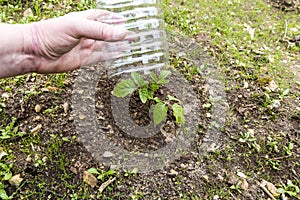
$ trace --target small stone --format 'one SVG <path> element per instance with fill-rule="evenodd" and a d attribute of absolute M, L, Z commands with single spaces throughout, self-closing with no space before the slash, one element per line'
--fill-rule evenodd
<path fill-rule="evenodd" d="M 42 127 L 41 123 L 40 125 L 39 123 L 35 128 L 31 129 L 31 131 L 30 132 L 34 134 L 38 133 L 41 129 Z"/>
<path fill-rule="evenodd" d="M 242 172 L 238 172 L 237 175 L 242 178 L 247 178 L 247 176 Z"/>
<path fill-rule="evenodd" d="M 94 175 L 87 171 L 84 171 L 83 178 L 84 182 L 91 186 L 93 188 L 97 185 L 97 181 L 98 182 L 96 177 Z"/>
<path fill-rule="evenodd" d="M 43 121 L 43 117 L 39 116 L 35 116 L 37 117 L 33 118 L 33 122 L 39 122 Z"/>
<path fill-rule="evenodd" d="M 174 176 L 178 175 L 178 172 L 173 169 L 171 169 L 169 173 L 169 175 L 174 175 Z"/>
<path fill-rule="evenodd" d="M 35 107 L 35 112 L 39 113 L 41 110 L 41 106 L 37 104 Z"/>
<path fill-rule="evenodd" d="M 71 166 L 70 169 L 70 171 L 74 173 L 75 174 L 77 174 L 77 169 L 75 167 Z"/>
<path fill-rule="evenodd" d="M 240 184 L 241 189 L 246 190 L 248 190 L 249 186 L 248 181 L 247 183 L 246 179 L 243 179 L 241 185 Z"/>
<path fill-rule="evenodd" d="M 23 12 L 23 15 L 24 17 L 33 16 L 33 12 L 31 8 L 29 8 Z"/>
<path fill-rule="evenodd" d="M 3 93 L 1 96 L 3 97 L 1 98 L 9 98 L 11 96 L 7 93 Z"/>
<path fill-rule="evenodd" d="M 238 183 L 239 179 L 237 175 L 233 174 L 231 175 L 230 175 L 228 179 L 228 183 L 234 185 Z"/>
<path fill-rule="evenodd" d="M 64 113 L 67 113 L 69 109 L 69 105 L 66 101 L 63 105 Z"/>
<path fill-rule="evenodd" d="M 114 154 L 108 151 L 105 151 L 102 156 L 105 158 L 113 157 L 114 155 Z"/>
<path fill-rule="evenodd" d="M 254 137 L 255 136 L 254 132 L 255 134 L 254 129 L 248 129 L 248 132 L 251 137 Z"/>
<path fill-rule="evenodd" d="M 180 166 L 181 168 L 185 169 L 190 165 L 186 164 L 183 164 L 183 162 Z"/>
<path fill-rule="evenodd" d="M 245 80 L 243 88 L 244 87 L 246 90 L 249 86 L 248 81 L 247 83 Z"/>
<path fill-rule="evenodd" d="M 272 91 L 274 92 L 275 91 L 278 89 L 278 86 L 274 80 L 271 80 L 268 85 L 268 88 Z"/>
<path fill-rule="evenodd" d="M 6 151 L 1 150 L 0 155 L 0 160 L 5 156 L 9 155 L 5 152 Z"/>
<path fill-rule="evenodd" d="M 31 162 L 32 160 L 33 159 L 29 156 L 27 156 L 26 161 L 27 162 Z"/>
<path fill-rule="evenodd" d="M 43 161 L 45 163 L 48 159 L 47 155 L 46 157 L 45 155 L 42 159 L 42 163 Z"/>
<path fill-rule="evenodd" d="M 219 174 L 218 175 L 218 179 L 221 181 L 225 180 L 224 179 L 224 177 Z"/>
<path fill-rule="evenodd" d="M 211 117 L 211 113 L 206 113 L 206 117 L 209 118 Z"/>
<path fill-rule="evenodd" d="M 60 89 L 58 87 L 50 86 L 49 86 L 46 88 L 50 91 L 58 91 Z"/>
<path fill-rule="evenodd" d="M 277 189 L 274 185 L 273 183 L 266 181 L 265 180 L 266 187 L 270 192 L 273 196 L 278 197 L 279 195 L 279 193 L 277 193 Z"/>
<path fill-rule="evenodd" d="M 18 187 L 23 180 L 23 178 L 21 178 L 20 174 L 17 174 L 13 176 L 9 179 L 9 183 L 14 186 Z"/>
<path fill-rule="evenodd" d="M 207 182 L 209 179 L 208 175 L 204 175 L 202 176 Z"/>
<path fill-rule="evenodd" d="M 79 114 L 79 119 L 82 120 L 86 118 L 86 116 L 82 114 Z"/>
<path fill-rule="evenodd" d="M 219 195 L 215 195 L 213 198 L 213 200 L 219 200 L 220 196 L 219 198 Z"/>

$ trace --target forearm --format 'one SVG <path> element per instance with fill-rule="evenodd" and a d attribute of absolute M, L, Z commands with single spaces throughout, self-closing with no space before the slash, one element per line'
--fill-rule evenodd
<path fill-rule="evenodd" d="M 0 24 L 0 78 L 8 77 L 18 75 L 24 74 L 30 72 L 36 71 L 39 65 L 35 55 L 34 55 L 32 47 L 32 31 L 29 24 Z"/>

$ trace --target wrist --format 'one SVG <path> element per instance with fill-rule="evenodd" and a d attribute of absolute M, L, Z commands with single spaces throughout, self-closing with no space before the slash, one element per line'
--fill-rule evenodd
<path fill-rule="evenodd" d="M 39 62 L 34 52 L 32 41 L 33 36 L 29 33 L 31 32 L 30 24 L 0 24 L 0 77 L 7 77 L 12 76 L 19 75 L 31 72 L 35 72 L 39 67 Z"/>

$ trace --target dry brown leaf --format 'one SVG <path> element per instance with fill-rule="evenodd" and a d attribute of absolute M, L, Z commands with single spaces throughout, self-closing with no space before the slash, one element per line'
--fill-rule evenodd
<path fill-rule="evenodd" d="M 96 177 L 94 175 L 87 171 L 84 171 L 83 178 L 84 182 L 91 186 L 93 188 L 97 185 L 97 181 L 98 182 Z"/>

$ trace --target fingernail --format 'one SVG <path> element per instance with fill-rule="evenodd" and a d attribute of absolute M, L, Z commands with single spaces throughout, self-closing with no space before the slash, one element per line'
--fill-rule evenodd
<path fill-rule="evenodd" d="M 113 39 L 117 40 L 121 40 L 124 39 L 128 32 L 127 30 L 117 30 L 114 32 Z"/>

